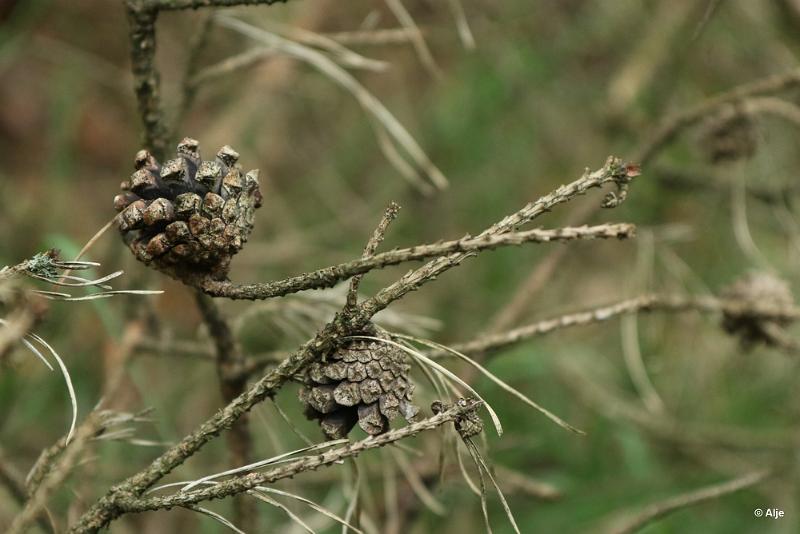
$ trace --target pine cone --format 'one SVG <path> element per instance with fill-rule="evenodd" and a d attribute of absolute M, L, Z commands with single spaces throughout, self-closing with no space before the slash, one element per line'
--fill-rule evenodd
<path fill-rule="evenodd" d="M 716 164 L 751 158 L 756 153 L 758 142 L 755 124 L 750 116 L 736 109 L 729 109 L 708 121 L 705 128 L 703 144 L 710 162 Z"/>
<path fill-rule="evenodd" d="M 794 298 L 789 283 L 771 274 L 763 272 L 752 272 L 742 277 L 723 290 L 721 294 L 723 298 L 740 301 L 750 302 L 756 304 L 760 303 L 790 306 L 794 304 Z M 770 325 L 785 327 L 790 323 L 786 320 L 772 319 L 766 319 L 757 315 L 737 314 L 723 314 L 723 328 L 729 333 L 740 336 L 743 344 L 748 348 L 758 342 L 771 343 L 772 338 L 766 331 Z"/>
<path fill-rule="evenodd" d="M 356 423 L 368 434 L 375 435 L 386 432 L 389 427 L 389 421 L 401 415 L 410 423 L 420 410 L 411 403 L 414 386 L 409 377 L 410 366 L 403 351 L 388 344 L 370 340 L 353 340 L 327 356 L 326 361 L 313 363 L 307 370 L 305 387 L 300 390 L 300 399 L 306 406 L 306 415 L 311 419 L 318 419 L 324 433 L 331 439 L 345 438 Z"/>
<path fill-rule="evenodd" d="M 161 165 L 144 149 L 136 155 L 134 172 L 129 180 L 121 184 L 122 193 L 114 198 L 114 207 L 121 213 L 119 227 L 125 241 L 137 259 L 178 279 L 199 275 L 222 279 L 227 275 L 231 259 L 243 246 L 253 229 L 255 209 L 260 207 L 262 199 L 258 182 L 258 170 L 253 170 L 243 175 L 237 162 L 239 155 L 230 146 L 224 146 L 213 161 L 203 161 L 200 156 L 198 141 L 186 137 L 177 147 L 177 157 Z"/>

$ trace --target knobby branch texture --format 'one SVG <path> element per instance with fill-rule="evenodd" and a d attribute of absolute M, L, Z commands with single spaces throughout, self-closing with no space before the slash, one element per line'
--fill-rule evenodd
<path fill-rule="evenodd" d="M 745 316 L 771 320 L 797 320 L 800 316 L 800 308 L 773 304 L 769 302 L 758 302 L 703 296 L 691 296 L 647 294 L 593 309 L 570 313 L 539 321 L 500 333 L 481 336 L 471 341 L 450 345 L 450 349 L 466 354 L 480 354 L 494 351 L 539 335 L 543 335 L 559 329 L 602 322 L 626 314 L 641 312 L 679 312 L 694 311 L 706 313 L 721 312 L 730 316 Z M 429 352 L 430 356 L 446 356 L 448 351 L 437 350 Z"/>
<path fill-rule="evenodd" d="M 575 240 L 606 239 L 610 238 L 625 239 L 635 236 L 635 225 L 622 223 L 592 226 L 570 227 L 551 230 L 536 229 L 522 232 L 483 234 L 476 237 L 466 236 L 460 239 L 393 250 L 295 276 L 281 280 L 263 283 L 238 285 L 225 281 L 220 281 L 207 278 L 197 280 L 199 287 L 210 296 L 234 299 L 263 300 L 306 290 L 331 287 L 344 280 L 378 269 L 407 262 L 459 253 L 471 253 L 494 249 L 505 246 L 533 243 L 563 242 Z"/>
<path fill-rule="evenodd" d="M 149 488 L 199 450 L 209 441 L 230 427 L 258 403 L 272 396 L 296 374 L 312 362 L 334 349 L 343 339 L 362 330 L 375 314 L 400 298 L 455 266 L 476 252 L 471 250 L 466 252 L 456 252 L 437 258 L 410 272 L 366 301 L 352 309 L 348 308 L 340 312 L 311 339 L 230 403 L 156 459 L 146 468 L 113 488 L 84 514 L 72 528 L 70 532 L 96 532 L 128 511 L 121 504 L 139 497 Z M 586 171 L 582 177 L 526 205 L 520 210 L 496 223 L 479 234 L 478 239 L 512 232 L 558 205 L 603 185 L 613 183 L 620 189 L 640 173 L 638 166 L 624 164 L 619 158 L 609 157 L 603 167 L 593 172 Z"/>
<path fill-rule="evenodd" d="M 469 400 L 462 404 L 458 403 L 448 410 L 404 427 L 390 430 L 385 433 L 329 450 L 317 455 L 300 457 L 263 472 L 255 472 L 234 478 L 194 491 L 178 492 L 169 496 L 121 499 L 119 505 L 125 513 L 149 511 L 196 504 L 207 500 L 218 499 L 240 494 L 261 485 L 270 484 L 282 479 L 292 477 L 300 473 L 331 465 L 346 458 L 354 457 L 365 451 L 383 446 L 415 435 L 421 432 L 437 428 L 449 422 L 456 422 L 469 413 L 474 413 L 482 403 L 474 400 Z"/>

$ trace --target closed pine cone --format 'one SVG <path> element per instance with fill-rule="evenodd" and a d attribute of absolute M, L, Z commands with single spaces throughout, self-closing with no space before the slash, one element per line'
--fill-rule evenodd
<path fill-rule="evenodd" d="M 391 345 L 371 340 L 352 340 L 329 355 L 324 362 L 316 362 L 307 369 L 305 387 L 300 390 L 300 398 L 306 406 L 306 415 L 312 419 L 318 419 L 324 433 L 331 439 L 344 438 L 357 423 L 369 435 L 377 435 L 387 431 L 389 427 L 389 421 L 401 415 L 408 421 L 413 421 L 419 409 L 411 403 L 414 387 L 409 377 L 410 366 L 403 351 Z"/>
<path fill-rule="evenodd" d="M 224 278 L 227 274 L 232 256 L 241 249 L 252 231 L 255 211 L 261 205 L 262 197 L 259 189 L 257 169 L 244 174 L 237 162 L 239 155 L 230 147 L 224 146 L 212 161 L 202 161 L 198 141 L 186 137 L 177 147 L 177 157 L 160 165 L 146 150 L 139 151 L 135 160 L 135 171 L 129 180 L 121 184 L 123 192 L 114 198 L 114 207 L 121 212 L 119 227 L 125 241 L 137 259 L 179 279 L 189 276 L 210 276 L 217 279 Z"/>
<path fill-rule="evenodd" d="M 791 306 L 795 303 L 789 283 L 771 274 L 764 272 L 752 272 L 740 278 L 722 291 L 723 298 L 760 304 Z M 766 319 L 757 315 L 739 314 L 723 314 L 723 328 L 729 333 L 739 335 L 744 345 L 750 346 L 760 341 L 769 344 L 772 338 L 766 330 L 772 326 L 786 327 L 789 321 L 777 319 Z"/>

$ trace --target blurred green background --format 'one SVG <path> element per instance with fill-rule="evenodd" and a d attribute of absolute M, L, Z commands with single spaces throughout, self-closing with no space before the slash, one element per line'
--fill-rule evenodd
<path fill-rule="evenodd" d="M 252 241 L 234 261 L 233 280 L 247 282 L 276 279 L 357 257 L 389 200 L 404 207 L 383 247 L 405 246 L 473 233 L 590 168 L 599 168 L 610 153 L 628 158 L 662 119 L 719 92 L 797 66 L 800 49 L 800 8 L 796 1 L 577 0 L 529 2 L 463 1 L 477 48 L 464 48 L 453 15 L 446 2 L 406 1 L 443 74 L 432 77 L 408 42 L 353 47 L 361 54 L 392 64 L 386 72 L 351 71 L 404 124 L 450 181 L 449 189 L 427 197 L 416 192 L 382 156 L 369 119 L 350 95 L 313 69 L 285 57 L 273 57 L 204 85 L 178 134 L 197 138 L 208 155 L 227 143 L 239 150 L 244 167 L 260 167 L 265 200 Z M 563 496 L 547 503 L 522 492 L 508 493 L 509 501 L 523 532 L 594 532 L 651 502 L 730 478 L 781 457 L 791 463 L 800 421 L 797 357 L 762 347 L 747 351 L 720 329 L 717 317 L 657 314 L 561 331 L 506 350 L 488 360 L 494 373 L 589 434 L 581 438 L 563 431 L 484 379 L 473 384 L 498 411 L 508 432 L 500 439 L 488 432 L 491 461 L 557 487 Z M 798 124 L 761 116 L 753 124 L 756 148 L 752 158 L 712 166 L 704 123 L 687 131 L 647 166 L 620 209 L 595 213 L 589 222 L 636 222 L 638 240 L 526 246 L 482 254 L 398 303 L 393 310 L 437 319 L 439 327 L 426 335 L 441 342 L 466 340 L 496 324 L 512 302 L 519 312 L 505 328 L 654 290 L 708 294 L 754 268 L 776 271 L 796 288 L 800 235 L 790 199 L 772 204 L 739 194 L 745 186 L 773 190 L 796 184 L 800 162 Z M 11 264 L 53 246 L 70 258 L 113 214 L 112 199 L 131 171 L 141 132 L 129 69 L 127 24 L 121 2 L 27 0 L 0 4 L 0 265 Z M 141 427 L 136 437 L 173 442 L 221 406 L 213 365 L 195 359 L 142 355 L 133 360 L 121 405 L 132 411 L 153 406 L 155 423 Z M 21 349 L 0 370 L 0 444 L 23 473 L 66 430 L 69 406 L 62 380 Z M 37 331 L 64 356 L 73 375 L 82 415 L 94 407 L 127 318 L 138 312 L 143 299 L 125 297 L 91 303 L 55 303 Z M 648 527 L 644 532 L 797 532 L 800 527 L 796 466 L 760 486 L 676 513 Z M 125 269 L 118 287 L 166 290 L 147 302 L 160 336 L 207 343 L 189 290 L 136 262 L 112 230 L 87 255 L 104 266 L 99 274 Z M 255 25 L 278 23 L 324 33 L 399 25 L 382 1 L 294 0 L 282 5 L 225 11 Z M 50 505 L 61 528 L 112 484 L 146 465 L 157 451 L 125 442 L 101 442 Z M 482 532 L 479 503 L 455 471 L 440 488 L 434 476 L 429 488 L 450 510 L 444 518 L 415 505 L 403 532 Z M 158 54 L 168 114 L 173 117 L 191 40 L 207 12 L 171 12 L 158 19 Z M 625 352 L 638 349 L 664 406 L 664 420 L 677 422 L 662 434 L 626 415 L 626 409 L 648 414 L 627 372 Z M 221 525 L 186 510 L 129 517 L 112 524 L 111 532 L 218 532 Z M 259 407 L 251 421 L 259 459 L 301 445 L 270 405 Z M 340 481 L 348 470 L 336 466 L 327 477 L 313 473 L 284 485 L 344 513 Z M 241 341 L 249 352 L 291 347 L 298 343 L 266 314 L 249 319 Z M 254 46 L 246 37 L 215 26 L 200 61 L 204 67 Z M 217 440 L 180 470 L 175 481 L 226 468 L 225 440 Z M 521 299 L 521 288 L 536 267 L 566 246 L 557 268 L 535 294 Z M 276 401 L 305 432 L 320 440 L 318 429 L 302 419 L 294 388 L 286 388 Z M 546 228 L 558 227 L 585 203 L 600 203 L 596 191 L 536 221 Z M 282 512 L 260 504 L 265 532 L 297 532 Z M 406 271 L 405 265 L 368 275 L 361 288 L 368 295 Z M 380 501 L 382 454 L 362 458 L 361 467 L 374 472 L 367 494 Z M 496 498 L 489 498 L 494 532 L 512 532 Z M 752 517 L 754 508 L 783 508 L 787 517 L 776 522 Z M 0 526 L 18 508 L 0 489 Z M 681 170 L 693 185 L 679 187 L 663 177 Z M 223 303 L 229 316 L 238 316 L 254 304 Z M 414 444 L 436 455 L 436 439 L 422 439 Z M 213 503 L 210 508 L 229 515 L 230 503 Z M 799 94 L 791 91 L 781 96 L 797 103 Z"/>

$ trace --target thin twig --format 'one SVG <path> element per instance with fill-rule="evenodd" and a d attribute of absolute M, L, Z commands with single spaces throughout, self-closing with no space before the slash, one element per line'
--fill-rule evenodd
<path fill-rule="evenodd" d="M 769 470 L 760 470 L 720 484 L 711 485 L 704 488 L 673 497 L 664 501 L 651 504 L 639 514 L 618 527 L 609 530 L 609 534 L 631 534 L 640 530 L 652 522 L 676 511 L 727 495 L 753 486 L 763 481 L 773 473 Z"/>
<path fill-rule="evenodd" d="M 519 342 L 560 329 L 602 322 L 625 314 L 656 311 L 677 312 L 696 311 L 706 313 L 725 313 L 729 315 L 754 316 L 766 319 L 774 319 L 795 320 L 800 319 L 800 308 L 791 306 L 777 305 L 766 302 L 758 302 L 724 299 L 706 296 L 694 297 L 690 296 L 647 294 L 612 304 L 542 320 L 504 332 L 482 336 L 467 342 L 448 345 L 451 349 L 466 354 L 477 354 L 495 351 Z M 433 356 L 445 356 L 446 350 L 428 352 Z"/>
<path fill-rule="evenodd" d="M 756 96 L 779 93 L 800 85 L 800 68 L 796 68 L 787 72 L 775 75 L 735 87 L 729 91 L 719 94 L 664 119 L 661 124 L 636 151 L 634 160 L 643 165 L 647 163 L 666 145 L 670 142 L 683 130 L 696 124 L 704 118 L 715 113 L 722 107 L 728 104 Z"/>
<path fill-rule="evenodd" d="M 410 36 L 411 42 L 423 66 L 428 70 L 432 77 L 438 80 L 442 79 L 442 72 L 435 60 L 422 34 L 413 18 L 403 4 L 401 0 L 385 0 L 387 5 L 397 19 L 401 26 L 405 28 Z"/>
<path fill-rule="evenodd" d="M 366 259 L 372 257 L 380 244 L 384 240 L 386 231 L 388 227 L 397 216 L 401 207 L 394 202 L 391 202 L 386 209 L 377 227 L 368 241 L 362 254 L 362 259 Z M 354 307 L 357 303 L 358 290 L 360 283 L 363 278 L 363 274 L 355 276 L 351 279 L 346 301 L 347 307 Z"/>

